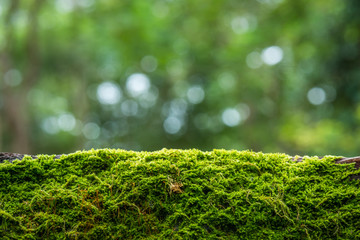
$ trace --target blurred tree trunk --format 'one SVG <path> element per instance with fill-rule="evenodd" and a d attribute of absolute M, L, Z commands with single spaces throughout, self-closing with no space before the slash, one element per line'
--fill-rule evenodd
<path fill-rule="evenodd" d="M 1 135 L 3 139 L 0 146 L 1 149 L 8 148 L 12 151 L 30 153 L 29 124 L 29 114 L 27 100 L 27 93 L 37 81 L 39 77 L 40 59 L 38 37 L 38 26 L 37 17 L 41 6 L 44 0 L 34 0 L 31 5 L 28 14 L 28 31 L 24 40 L 25 42 L 26 50 L 23 70 L 19 65 L 14 56 L 15 43 L 20 40 L 15 38 L 15 30 L 14 22 L 16 21 L 15 17 L 19 8 L 20 0 L 12 0 L 10 4 L 4 20 L 5 30 L 5 45 L 3 49 L 0 53 L 1 58 L 1 69 L 3 76 L 13 69 L 23 72 L 23 82 L 18 86 L 13 86 L 7 82 L 2 82 L 1 93 L 3 100 L 3 108 L 1 109 L 2 121 Z M 4 136 L 9 136 L 9 139 L 4 139 Z"/>

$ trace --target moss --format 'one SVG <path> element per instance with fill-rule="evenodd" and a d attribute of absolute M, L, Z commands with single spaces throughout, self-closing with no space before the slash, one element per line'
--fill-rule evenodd
<path fill-rule="evenodd" d="M 100 149 L 73 153 L 56 159 L 52 156 L 41 155 L 36 159 L 28 157 L 21 161 L 0 163 L 0 234 L 5 239 L 214 239 L 360 239 L 359 181 L 349 181 L 349 176 L 360 172 L 352 165 L 334 164 L 336 157 L 328 156 L 321 159 L 314 157 L 307 157 L 301 162 L 292 161 L 290 156 L 283 154 L 266 154 L 247 151 L 235 151 L 215 150 L 207 153 L 197 150 L 163 150 L 155 152 L 137 152 L 107 149 Z"/>

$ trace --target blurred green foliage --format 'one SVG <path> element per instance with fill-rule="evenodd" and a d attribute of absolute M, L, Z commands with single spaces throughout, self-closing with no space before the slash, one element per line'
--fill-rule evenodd
<path fill-rule="evenodd" d="M 109 147 L 137 150 L 154 150 L 164 148 L 194 148 L 209 150 L 214 148 L 262 150 L 268 152 L 285 152 L 291 154 L 311 154 L 359 155 L 360 137 L 360 30 L 360 2 L 356 0 L 321 0 L 315 1 L 263 0 L 251 1 L 219 0 L 215 1 L 161 0 L 142 1 L 88 0 L 0 0 L 0 31 L 1 151 L 36 153 L 62 153 L 82 149 Z"/>

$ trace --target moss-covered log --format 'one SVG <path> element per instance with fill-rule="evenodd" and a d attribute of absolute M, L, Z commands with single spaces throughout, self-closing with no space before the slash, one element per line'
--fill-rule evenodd
<path fill-rule="evenodd" d="M 18 155 L 24 160 L 15 160 L 8 157 L 0 165 L 0 235 L 5 239 L 214 239 L 355 239 L 360 238 L 360 211 L 358 207 L 360 203 L 360 181 L 351 181 L 350 176 L 359 176 L 358 159 L 346 159 L 332 156 L 320 157 L 293 157 L 283 154 L 266 154 L 247 151 L 235 151 L 215 150 L 207 153 L 197 150 L 163 150 L 155 152 L 136 152 L 120 150 L 103 149 L 80 152 L 59 156 L 39 155 L 35 157 Z"/>

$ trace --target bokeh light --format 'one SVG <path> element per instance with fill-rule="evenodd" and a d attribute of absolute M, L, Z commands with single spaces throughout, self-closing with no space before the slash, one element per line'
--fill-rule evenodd
<path fill-rule="evenodd" d="M 98 101 L 102 104 L 108 104 L 110 105 L 115 104 L 119 102 L 122 96 L 122 94 L 121 90 L 115 83 L 109 82 L 104 82 L 100 84 L 97 89 L 97 97 Z"/>
<path fill-rule="evenodd" d="M 178 118 L 174 116 L 168 116 L 170 117 L 166 118 L 163 124 L 164 129 L 167 133 L 171 134 L 175 134 L 179 132 L 182 126 L 182 121 Z"/>
<path fill-rule="evenodd" d="M 65 113 L 63 114 L 61 114 L 58 118 L 58 123 L 59 129 L 63 130 L 64 131 L 70 132 L 70 131 L 74 130 L 74 129 L 76 125 L 76 120 L 72 113 Z"/>
<path fill-rule="evenodd" d="M 247 19 L 248 18 L 242 17 L 235 17 L 231 22 L 231 26 L 233 31 L 237 34 L 241 34 L 247 32 L 249 29 L 249 23 Z"/>
<path fill-rule="evenodd" d="M 326 99 L 326 93 L 323 88 L 318 87 L 314 87 L 309 90 L 307 94 L 307 97 L 310 103 L 314 105 L 319 105 L 324 103 Z"/>
<path fill-rule="evenodd" d="M 129 76 L 126 82 L 126 88 L 129 94 L 134 97 L 137 97 L 143 94 L 147 93 L 150 88 L 150 79 L 144 74 L 140 73 L 136 73 Z"/>
<path fill-rule="evenodd" d="M 204 100 L 205 94 L 205 93 L 202 87 L 197 85 L 189 88 L 187 92 L 187 97 L 190 103 L 194 104 L 198 104 L 202 102 Z"/>
<path fill-rule="evenodd" d="M 279 63 L 283 58 L 283 51 L 280 47 L 276 46 L 270 46 L 262 51 L 261 56 L 261 58 L 265 64 L 270 65 L 274 65 Z"/>
<path fill-rule="evenodd" d="M 222 114 L 222 120 L 224 124 L 230 127 L 234 127 L 240 124 L 241 120 L 241 116 L 238 110 L 234 108 L 228 108 L 224 110 Z"/>
<path fill-rule="evenodd" d="M 98 124 L 97 124 L 93 122 L 90 122 L 85 124 L 82 130 L 84 137 L 89 140 L 94 140 L 99 138 L 101 130 Z"/>
<path fill-rule="evenodd" d="M 49 134 L 55 134 L 59 132 L 58 119 L 54 116 L 50 116 L 52 117 L 48 117 L 44 119 L 43 120 L 41 126 L 44 131 Z"/>

